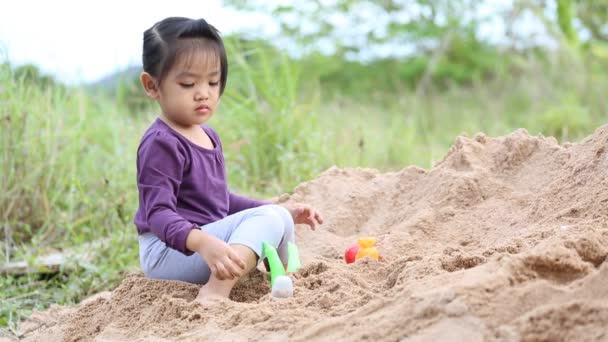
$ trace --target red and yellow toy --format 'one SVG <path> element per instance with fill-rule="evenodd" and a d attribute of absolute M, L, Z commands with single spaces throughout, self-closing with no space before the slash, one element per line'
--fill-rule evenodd
<path fill-rule="evenodd" d="M 375 246 L 376 238 L 370 237 L 365 238 L 358 238 L 357 243 L 348 247 L 345 253 L 345 259 L 346 263 L 352 263 L 366 256 L 379 261 L 379 252 Z"/>

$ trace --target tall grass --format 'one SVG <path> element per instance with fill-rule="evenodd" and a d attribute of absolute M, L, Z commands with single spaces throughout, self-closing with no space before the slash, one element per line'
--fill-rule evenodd
<path fill-rule="evenodd" d="M 302 72 L 301 66 L 284 55 L 277 55 L 276 50 L 262 46 L 235 41 L 229 41 L 228 52 L 231 57 L 231 77 L 224 97 L 220 114 L 211 123 L 218 129 L 229 146 L 226 150 L 231 183 L 238 188 L 259 193 L 272 194 L 289 189 L 320 172 L 327 163 L 328 155 L 324 147 L 327 143 L 326 136 L 320 133 L 317 108 L 318 98 L 300 98 Z"/>
<path fill-rule="evenodd" d="M 2 244 L 2 262 L 25 260 L 35 265 L 36 256 L 61 248 L 73 248 L 82 252 L 87 242 L 106 240 L 100 248 L 86 251 L 89 255 L 88 262 L 74 261 L 76 269 L 67 275 L 56 275 L 48 279 L 34 274 L 23 277 L 3 276 L 0 281 L 1 292 L 0 325 L 10 325 L 33 308 L 47 307 L 52 301 L 62 303 L 77 301 L 83 296 L 107 287 L 118 278 L 118 274 L 136 256 L 135 239 L 130 222 L 136 199 L 134 184 L 134 147 L 142 125 L 122 113 L 119 105 L 105 99 L 93 97 L 83 89 L 71 89 L 60 86 L 46 87 L 24 78 L 18 78 L 9 67 L 3 65 L 0 69 L 0 104 L 0 169 L 2 173 L 0 180 L 0 240 Z"/>
<path fill-rule="evenodd" d="M 117 107 L 111 103 L 94 98 L 81 89 L 41 88 L 33 84 L 28 84 L 21 79 L 11 79 L 10 70 L 3 69 L 0 76 L 6 86 L 0 94 L 3 107 L 0 168 L 4 171 L 0 181 L 0 208 L 5 246 L 3 252 L 4 260 L 13 253 L 10 242 L 32 241 L 39 247 L 51 246 L 54 242 L 77 237 L 86 240 L 106 235 L 118 224 L 127 223 L 132 196 L 122 190 L 132 185 L 133 174 L 132 163 L 134 159 L 132 147 L 138 132 L 134 123 L 128 116 L 121 115 Z M 89 231 L 91 235 L 71 235 L 73 231 Z"/>
<path fill-rule="evenodd" d="M 343 166 L 364 166 L 385 169 L 399 169 L 407 165 L 414 164 L 427 168 L 442 158 L 457 135 L 464 134 L 472 136 L 481 131 L 491 135 L 505 135 L 518 128 L 526 128 L 530 133 L 556 137 L 561 142 L 576 141 L 593 132 L 597 127 L 606 123 L 608 104 L 605 93 L 608 89 L 607 61 L 596 60 L 589 63 L 577 63 L 562 56 L 555 56 L 548 63 L 533 59 L 527 61 L 520 72 L 499 79 L 477 80 L 469 86 L 451 86 L 441 92 L 433 89 L 421 96 L 414 91 L 406 89 L 389 93 L 370 85 L 368 96 L 354 98 L 350 96 L 332 97 L 331 102 L 320 105 L 319 112 L 321 134 L 329 135 L 332 148 L 329 154 L 331 162 Z"/>
<path fill-rule="evenodd" d="M 229 182 L 233 190 L 260 197 L 273 196 L 311 178 L 331 165 L 375 167 L 384 170 L 399 169 L 413 163 L 427 168 L 443 157 L 457 134 L 474 135 L 478 130 L 493 135 L 505 134 L 518 127 L 524 127 L 534 134 L 556 135 L 562 140 L 577 140 L 602 123 L 608 111 L 605 96 L 608 85 L 607 69 L 600 62 L 576 63 L 559 57 L 548 61 L 528 60 L 520 73 L 505 76 L 499 79 L 474 81 L 471 85 L 433 89 L 421 94 L 405 86 L 388 89 L 370 83 L 367 92 L 351 94 L 331 88 L 332 98 L 327 98 L 314 70 L 304 70 L 301 64 L 265 47 L 234 41 L 228 45 L 231 68 L 228 86 L 217 115 L 209 122 L 220 134 L 224 145 Z M 139 139 L 158 111 L 154 104 L 142 105 L 140 101 L 131 101 L 131 94 L 119 93 L 116 98 L 130 99 L 122 102 L 86 89 L 41 86 L 30 80 L 17 77 L 7 66 L 0 69 L 0 171 L 0 239 L 2 243 L 2 261 L 27 260 L 34 264 L 36 256 L 55 249 L 76 249 L 89 254 L 89 258 L 71 261 L 68 271 L 53 275 L 3 276 L 0 280 L 0 325 L 15 329 L 19 320 L 35 308 L 43 308 L 52 303 L 73 303 L 90 294 L 115 286 L 124 272 L 138 268 L 136 233 L 131 221 L 138 201 L 135 180 L 135 155 Z"/>

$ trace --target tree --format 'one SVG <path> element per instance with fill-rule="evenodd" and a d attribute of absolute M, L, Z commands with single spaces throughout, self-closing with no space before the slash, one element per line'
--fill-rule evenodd
<path fill-rule="evenodd" d="M 453 1 L 447 0 L 390 0 L 376 1 L 360 0 L 310 1 L 284 5 L 270 1 L 224 0 L 226 4 L 242 10 L 255 10 L 271 14 L 281 26 L 282 34 L 296 40 L 300 49 L 307 53 L 317 50 L 351 59 L 360 59 L 365 60 L 386 57 L 387 46 L 391 46 L 393 51 L 400 55 L 411 55 L 414 51 L 431 52 L 440 47 L 442 38 L 450 32 L 450 38 L 461 34 L 470 37 L 478 19 L 471 15 L 479 7 L 480 1 L 468 0 Z"/>

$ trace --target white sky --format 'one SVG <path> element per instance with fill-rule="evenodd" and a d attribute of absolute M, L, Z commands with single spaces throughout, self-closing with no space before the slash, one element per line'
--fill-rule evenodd
<path fill-rule="evenodd" d="M 156 22 L 170 16 L 182 16 L 196 18 L 203 17 L 225 34 L 235 30 L 250 27 L 259 28 L 262 21 L 259 16 L 240 14 L 222 7 L 219 0 L 150 0 L 146 1 L 114 0 L 95 1 L 43 0 L 38 1 L 26 0 L 3 0 L 0 13 L 0 62 L 7 59 L 14 65 L 33 63 L 43 71 L 67 83 L 77 83 L 97 80 L 120 68 L 140 64 L 143 32 Z"/>
<path fill-rule="evenodd" d="M 222 7 L 221 0 L 150 0 L 146 1 L 116 0 L 91 1 L 83 0 L 2 0 L 0 15 L 0 63 L 7 58 L 14 65 L 29 63 L 37 65 L 43 73 L 52 75 L 61 81 L 72 84 L 95 81 L 127 66 L 140 65 L 143 31 L 168 16 L 203 17 L 225 34 L 235 31 L 246 31 L 250 29 L 267 37 L 275 36 L 274 42 L 291 51 L 289 41 L 278 37 L 280 19 L 258 14 L 244 14 Z M 374 16 L 365 20 L 354 18 L 367 11 L 358 11 L 351 19 L 358 22 L 333 23 L 338 30 L 337 34 L 346 40 L 364 38 L 369 25 L 375 27 L 382 26 Z M 478 33 L 486 39 L 493 41 L 504 39 L 504 25 L 501 20 L 495 19 L 480 26 Z M 542 25 L 532 17 L 523 15 L 522 20 L 516 27 L 524 35 L 540 31 L 542 39 Z M 500 11 L 510 6 L 513 0 L 484 0 L 481 11 Z M 398 53 L 401 46 L 389 45 L 375 47 L 375 55 L 381 56 Z M 301 0 L 265 0 L 269 2 L 296 4 L 302 6 L 312 3 Z M 321 50 L 332 52 L 333 42 L 319 40 L 318 44 Z M 314 25 L 293 19 L 282 18 L 295 25 L 303 25 L 312 29 Z"/>

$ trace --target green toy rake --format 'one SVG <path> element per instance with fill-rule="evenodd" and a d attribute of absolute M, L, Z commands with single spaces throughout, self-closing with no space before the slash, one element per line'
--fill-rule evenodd
<path fill-rule="evenodd" d="M 276 298 L 287 298 L 293 296 L 293 283 L 290 277 L 287 276 L 285 268 L 278 255 L 276 248 L 266 242 L 263 242 L 263 252 L 268 261 L 271 280 L 272 296 Z M 287 272 L 291 273 L 297 271 L 301 266 L 299 252 L 296 245 L 290 241 L 288 244 L 288 257 Z"/>

